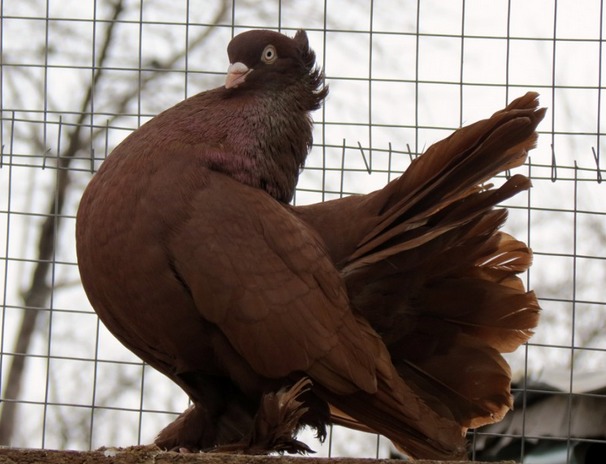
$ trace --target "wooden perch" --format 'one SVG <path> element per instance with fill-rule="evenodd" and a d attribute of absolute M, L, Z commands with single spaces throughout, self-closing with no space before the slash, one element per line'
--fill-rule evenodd
<path fill-rule="evenodd" d="M 327 458 L 272 456 L 257 456 L 226 454 L 202 453 L 183 454 L 172 452 L 164 452 L 154 446 L 136 446 L 127 448 L 103 448 L 93 451 L 65 451 L 30 449 L 0 448 L 0 463 L 12 464 L 17 463 L 35 464 L 39 463 L 52 464 L 98 464 L 170 464 L 174 463 L 185 464 L 327 464 L 396 464 L 410 462 L 390 459 Z M 418 460 L 414 464 L 454 464 L 456 461 L 434 461 Z M 490 464 L 514 464 L 513 460 Z M 486 464 L 488 463 L 475 462 L 475 464 Z"/>

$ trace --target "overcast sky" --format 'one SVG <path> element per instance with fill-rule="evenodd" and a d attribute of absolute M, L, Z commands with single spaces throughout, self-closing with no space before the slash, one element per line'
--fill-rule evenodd
<path fill-rule="evenodd" d="M 324 67 L 331 91 L 324 108 L 316 113 L 315 146 L 300 182 L 297 203 L 309 203 L 349 193 L 364 193 L 380 187 L 408 166 L 410 158 L 457 127 L 488 116 L 528 90 L 537 90 L 549 111 L 540 128 L 539 147 L 532 152 L 532 166 L 519 169 L 533 177 L 534 190 L 512 201 L 511 224 L 507 226 L 536 250 L 535 265 L 526 280 L 537 290 L 545 312 L 544 321 L 528 352 L 529 372 L 538 372 L 549 366 L 568 367 L 571 344 L 606 319 L 604 292 L 604 184 L 598 184 L 595 155 L 601 153 L 601 35 L 600 1 L 557 1 L 525 0 L 481 1 L 339 0 L 299 2 L 265 2 L 252 9 L 242 0 L 227 20 L 204 43 L 174 65 L 178 70 L 145 90 L 92 146 L 98 159 L 147 118 L 186 96 L 221 84 L 227 64 L 225 49 L 232 34 L 251 27 L 284 28 L 288 34 L 297 28 L 308 28 L 310 41 Z M 11 351 L 22 307 L 21 292 L 28 285 L 36 254 L 37 228 L 48 205 L 56 175 L 51 158 L 61 151 L 66 135 L 76 118 L 107 23 L 109 1 L 31 1 L 3 2 L 2 47 L 3 165 L 0 174 L 0 296 L 3 302 L 2 335 L 4 351 Z M 94 392 L 104 392 L 102 383 L 93 391 L 87 357 L 136 362 L 97 322 L 77 281 L 73 243 L 73 216 L 88 173 L 74 175 L 53 277 L 60 286 L 53 294 L 52 308 L 60 310 L 42 324 L 32 352 L 39 355 L 74 356 L 74 346 L 81 361 L 53 361 L 56 372 L 80 372 L 77 386 L 64 386 L 55 401 L 87 404 Z M 213 16 L 215 2 L 191 2 L 187 27 L 186 2 L 149 0 L 142 9 L 131 1 L 119 27 L 119 44 L 111 48 L 107 82 L 95 96 L 89 125 L 101 129 L 113 114 L 112 101 L 130 90 L 138 78 L 138 65 L 151 69 L 196 35 Z M 48 395 L 47 359 L 30 359 L 25 400 L 42 403 Z M 605 364 L 605 337 L 590 338 L 591 353 L 580 357 L 578 368 L 590 370 Z M 36 420 L 19 436 L 18 446 L 40 446 L 41 439 Z M 135 385 L 132 395 L 122 395 L 116 407 L 139 407 L 140 392 Z M 143 423 L 142 441 L 149 442 L 158 429 L 157 422 Z M 113 439 L 132 445 L 133 436 L 99 435 L 97 446 Z M 524 371 L 525 352 L 513 358 L 515 371 Z M 35 146 L 28 134 L 37 134 L 44 146 Z M 41 407 L 31 405 L 32 417 L 41 417 Z M 157 385 L 164 385 L 160 376 L 145 373 Z M 74 166 L 85 171 L 90 163 L 84 160 Z M 6 371 L 8 357 L 3 355 L 2 372 Z M 365 172 L 372 158 L 372 176 Z M 45 443 L 60 443 L 59 437 Z M 135 376 L 141 368 L 131 367 Z"/>

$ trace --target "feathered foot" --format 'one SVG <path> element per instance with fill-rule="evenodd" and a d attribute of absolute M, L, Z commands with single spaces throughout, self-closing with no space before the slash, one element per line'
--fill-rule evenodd
<path fill-rule="evenodd" d="M 299 399 L 301 395 L 308 391 L 312 383 L 309 378 L 303 378 L 289 388 L 283 388 L 276 392 L 267 393 L 262 397 L 259 409 L 255 417 L 253 428 L 250 435 L 238 443 L 218 446 L 206 452 L 212 452 L 263 455 L 273 452 L 295 454 L 315 453 L 304 443 L 295 439 L 300 428 L 304 425 L 302 419 L 309 409 Z M 325 430 L 319 430 L 317 435 L 321 436 L 325 435 Z"/>
<path fill-rule="evenodd" d="M 204 414 L 201 410 L 197 409 L 195 405 L 192 405 L 178 416 L 177 419 L 164 428 L 158 435 L 154 441 L 155 445 L 164 450 L 179 452 L 195 452 L 199 451 L 199 445 L 203 432 L 203 425 L 206 418 Z"/>

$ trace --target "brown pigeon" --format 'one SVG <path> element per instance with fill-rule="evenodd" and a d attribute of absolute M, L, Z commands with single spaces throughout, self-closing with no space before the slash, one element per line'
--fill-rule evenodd
<path fill-rule="evenodd" d="M 225 86 L 195 95 L 158 115 L 126 138 L 105 161 L 84 192 L 77 216 L 77 254 L 83 284 L 94 310 L 117 338 L 141 358 L 176 382 L 190 397 L 193 405 L 160 433 L 155 442 L 162 448 L 253 453 L 310 451 L 295 435 L 301 426 L 312 426 L 322 439 L 330 422 L 384 434 L 411 457 L 444 459 L 465 457 L 465 430 L 499 420 L 511 406 L 509 367 L 499 353 L 511 351 L 528 339 L 538 320 L 539 308 L 534 294 L 525 290 L 517 274 L 529 268 L 532 253 L 525 245 L 499 230 L 507 213 L 493 206 L 530 186 L 529 180 L 517 174 L 496 189 L 484 183 L 497 173 L 522 164 L 536 140 L 535 128 L 544 115 L 535 94 L 529 93 L 488 119 L 460 129 L 415 160 L 405 174 L 377 192 L 299 208 L 288 205 L 313 139 L 310 115 L 328 94 L 304 30 L 290 38 L 276 32 L 257 30 L 237 35 L 228 46 L 230 64 Z"/>

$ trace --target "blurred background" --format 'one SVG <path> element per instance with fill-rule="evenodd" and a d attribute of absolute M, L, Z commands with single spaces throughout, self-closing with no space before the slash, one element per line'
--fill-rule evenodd
<path fill-rule="evenodd" d="M 603 2 L 595 0 L 373 0 L 203 0 L 24 0 L 0 2 L 0 96 L 1 106 L 0 209 L 0 446 L 81 449 L 151 443 L 156 433 L 188 405 L 186 395 L 120 345 L 99 322 L 81 288 L 75 257 L 74 230 L 76 209 L 84 187 L 112 148 L 153 115 L 195 93 L 222 85 L 228 62 L 225 48 L 233 35 L 252 28 L 270 28 L 292 35 L 297 28 L 305 28 L 331 90 L 324 107 L 315 113 L 315 142 L 294 200 L 299 205 L 377 189 L 406 169 L 411 160 L 458 127 L 485 118 L 528 90 L 538 91 L 549 110 L 540 127 L 538 147 L 519 171 L 531 177 L 535 188 L 509 202 L 510 219 L 505 229 L 531 245 L 535 263 L 524 280 L 538 294 L 543 310 L 541 325 L 531 342 L 508 358 L 514 370 L 516 409 L 502 424 L 470 434 L 472 459 L 509 458 L 528 463 L 606 462 L 606 437 L 606 191 L 602 180 L 604 19 Z M 388 457 L 394 453 L 386 439 L 335 428 L 324 445 L 303 437 L 322 456 Z"/>

